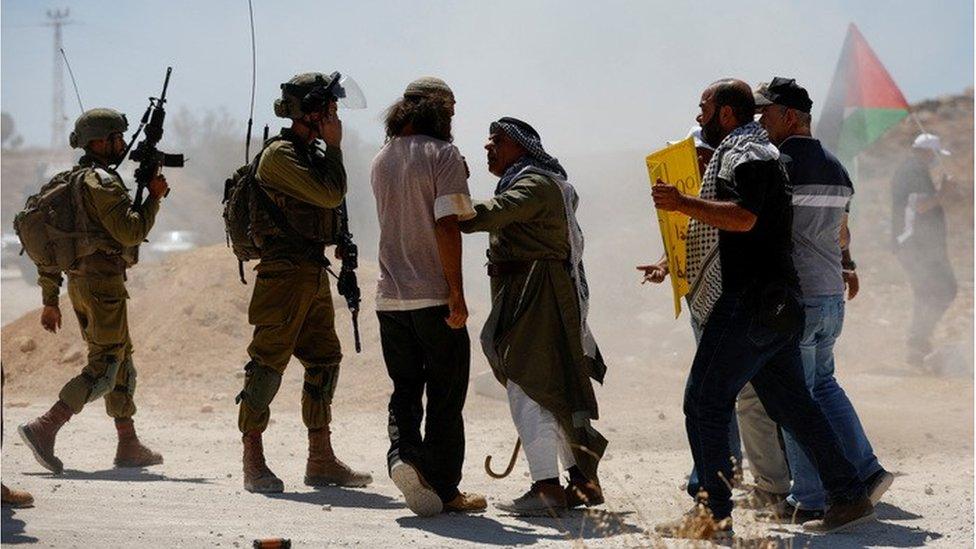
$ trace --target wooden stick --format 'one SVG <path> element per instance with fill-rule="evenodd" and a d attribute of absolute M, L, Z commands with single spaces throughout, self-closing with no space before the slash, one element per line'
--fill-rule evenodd
<path fill-rule="evenodd" d="M 511 474 L 514 468 L 521 445 L 521 440 L 518 438 L 515 445 L 514 450 L 511 456 L 510 461 L 506 469 L 500 474 L 492 471 L 490 465 L 492 457 L 490 455 L 486 456 L 484 464 L 485 470 L 488 475 L 493 478 L 498 479 L 504 478 Z"/>

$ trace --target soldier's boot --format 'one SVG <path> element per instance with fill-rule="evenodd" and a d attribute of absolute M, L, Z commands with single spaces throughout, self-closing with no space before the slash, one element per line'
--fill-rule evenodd
<path fill-rule="evenodd" d="M 163 458 L 161 454 L 153 451 L 141 443 L 136 434 L 133 420 L 129 418 L 116 418 L 115 423 L 118 435 L 118 445 L 114 463 L 116 467 L 144 467 L 163 463 Z"/>
<path fill-rule="evenodd" d="M 304 483 L 309 486 L 329 486 L 334 485 L 346 487 L 365 487 L 373 481 L 372 476 L 368 473 L 354 471 L 335 456 L 331 443 L 331 432 L 328 424 L 324 428 L 308 430 L 309 452 Z"/>
<path fill-rule="evenodd" d="M 2 488 L 2 507 L 23 508 L 33 507 L 34 500 L 31 494 L 25 491 L 10 489 L 4 485 L 0 484 L 0 488 Z"/>
<path fill-rule="evenodd" d="M 63 473 L 63 462 L 54 455 L 54 448 L 57 434 L 59 430 L 72 416 L 72 410 L 64 401 L 59 400 L 45 414 L 18 427 L 18 432 L 26 445 L 30 448 L 35 458 L 43 467 L 56 474 Z"/>
<path fill-rule="evenodd" d="M 243 459 L 244 489 L 253 493 L 283 493 L 283 482 L 267 467 L 263 453 L 262 436 L 261 431 L 251 431 L 243 435 Z"/>

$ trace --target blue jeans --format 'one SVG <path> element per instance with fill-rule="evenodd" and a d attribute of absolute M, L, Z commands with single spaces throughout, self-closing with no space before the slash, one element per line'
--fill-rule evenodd
<path fill-rule="evenodd" d="M 736 397 L 747 382 L 751 382 L 760 400 L 771 418 L 795 436 L 812 455 L 832 502 L 850 502 L 864 496 L 864 486 L 850 462 L 843 455 L 836 437 L 819 407 L 806 388 L 799 345 L 803 324 L 801 308 L 791 297 L 768 306 L 761 305 L 759 300 L 742 293 L 724 292 L 715 305 L 705 326 L 691 369 L 684 397 L 686 428 L 696 469 L 700 474 L 700 485 L 709 495 L 707 503 L 717 520 L 728 517 L 732 510 L 730 482 L 732 478 L 729 442 L 729 425 L 733 418 Z"/>
<path fill-rule="evenodd" d="M 807 387 L 825 415 L 841 444 L 841 450 L 857 471 L 862 482 L 881 469 L 880 465 L 853 406 L 834 376 L 835 367 L 833 353 L 834 343 L 841 333 L 844 317 L 844 295 L 808 297 L 802 300 L 805 311 L 805 329 L 799 345 Z M 784 440 L 793 483 L 789 500 L 791 504 L 806 509 L 825 509 L 824 490 L 816 470 L 793 436 L 784 431 Z"/>
<path fill-rule="evenodd" d="M 742 449 L 737 418 L 734 415 L 729 425 L 729 445 L 731 452 L 731 458 L 734 458 L 736 464 L 741 468 L 743 459 L 742 454 Z M 701 488 L 697 470 L 693 465 L 690 472 L 687 487 L 687 492 L 694 498 Z M 701 338 L 702 333 L 702 329 L 698 323 L 689 315 L 691 324 L 696 345 L 697 346 Z"/>

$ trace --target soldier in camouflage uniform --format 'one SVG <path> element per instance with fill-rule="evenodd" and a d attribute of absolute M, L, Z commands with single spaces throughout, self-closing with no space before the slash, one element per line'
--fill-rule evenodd
<path fill-rule="evenodd" d="M 94 253 L 78 258 L 67 272 L 68 294 L 88 349 L 87 363 L 80 374 L 67 382 L 60 392 L 58 401 L 45 414 L 19 427 L 18 431 L 41 465 L 57 474 L 63 471 L 62 461 L 54 455 L 55 438 L 59 429 L 88 402 L 104 397 L 107 414 L 114 418 L 118 434 L 118 445 L 114 464 L 119 467 L 140 467 L 162 463 L 162 456 L 141 444 L 136 435 L 132 417 L 137 412 L 133 397 L 136 385 L 136 373 L 132 359 L 133 349 L 128 330 L 125 281 L 127 269 L 137 262 L 139 244 L 143 242 L 153 225 L 162 197 L 169 191 L 165 178 L 159 174 L 148 184 L 149 196 L 141 209 L 134 208 L 127 189 L 118 173 L 110 167 L 123 159 L 126 147 L 123 135 L 128 126 L 125 116 L 115 110 L 98 108 L 87 111 L 79 117 L 70 136 L 71 147 L 84 149 L 84 154 L 69 176 L 73 185 L 79 185 L 90 238 L 96 241 Z M 42 289 L 43 303 L 41 322 L 46 331 L 56 332 L 61 326 L 59 302 L 62 272 L 39 269 L 38 282 Z"/>
<path fill-rule="evenodd" d="M 261 437 L 269 422 L 270 405 L 279 388 L 283 372 L 293 354 L 305 368 L 301 415 L 308 430 L 309 452 L 305 477 L 306 486 L 364 486 L 373 481 L 371 475 L 354 471 L 335 457 L 331 443 L 331 405 L 342 355 L 334 324 L 334 312 L 324 252 L 325 247 L 335 243 L 336 209 L 344 199 L 347 187 L 340 145 L 342 133 L 335 97 L 327 94 L 332 77 L 317 73 L 302 73 L 282 85 L 282 97 L 275 102 L 275 115 L 293 120 L 291 126 L 266 143 L 258 165 L 252 232 L 262 253 L 248 313 L 249 321 L 254 327 L 243 389 L 239 395 L 239 427 L 243 435 L 244 488 L 250 492 L 270 493 L 283 492 L 283 482 L 265 465 Z M 326 144 L 324 150 L 316 144 L 319 138 Z"/>

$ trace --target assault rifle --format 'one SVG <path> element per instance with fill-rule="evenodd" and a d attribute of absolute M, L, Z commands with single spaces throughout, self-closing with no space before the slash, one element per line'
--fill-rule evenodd
<path fill-rule="evenodd" d="M 166 94 L 171 73 L 173 68 L 168 66 L 161 94 L 158 98 L 150 97 L 148 106 L 140 121 L 140 125 L 126 149 L 127 154 L 144 128 L 146 137 L 131 151 L 129 158 L 138 164 L 134 174 L 137 186 L 133 207 L 137 211 L 143 207 L 142 195 L 144 190 L 155 176 L 161 167 L 170 167 L 179 168 L 184 166 L 184 156 L 180 154 L 170 154 L 159 150 L 157 146 L 163 135 L 163 125 L 166 115 L 164 105 L 166 101 Z"/>
<path fill-rule="evenodd" d="M 354 334 L 355 348 L 357 353 L 361 352 L 361 346 L 358 321 L 358 316 L 361 298 L 361 294 L 355 271 L 358 267 L 358 247 L 352 240 L 352 234 L 349 230 L 347 206 L 345 200 L 336 210 L 338 218 L 337 245 L 337 252 L 341 259 L 341 267 L 337 282 L 337 292 L 345 298 L 351 315 Z"/>

